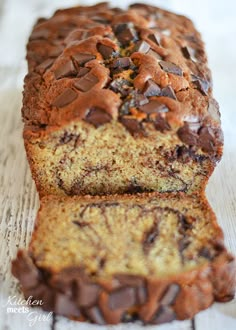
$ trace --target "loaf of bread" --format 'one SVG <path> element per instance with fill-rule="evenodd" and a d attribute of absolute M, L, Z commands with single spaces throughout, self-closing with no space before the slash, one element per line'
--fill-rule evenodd
<path fill-rule="evenodd" d="M 103 3 L 89 7 L 78 7 L 57 11 L 50 19 L 39 19 L 29 39 L 27 55 L 29 72 L 25 79 L 25 86 L 22 112 L 24 121 L 24 139 L 27 154 L 34 180 L 41 197 L 48 194 L 65 195 L 98 195 L 155 191 L 162 192 L 181 191 L 189 193 L 204 190 L 207 181 L 222 153 L 223 141 L 218 106 L 212 95 L 212 82 L 203 43 L 200 36 L 189 19 L 154 7 L 142 4 L 134 4 L 127 10 L 109 8 L 108 4 Z"/>
<path fill-rule="evenodd" d="M 13 274 L 19 279 L 26 297 L 33 296 L 34 299 L 42 300 L 44 309 L 50 311 L 83 321 L 87 320 L 99 324 L 113 324 L 139 319 L 145 323 L 159 324 L 177 319 L 190 319 L 199 311 L 208 307 L 215 301 L 227 301 L 233 298 L 236 275 L 235 260 L 227 252 L 223 244 L 222 233 L 216 222 L 215 217 L 204 197 L 192 196 L 181 193 L 161 194 L 155 193 L 117 196 L 89 197 L 61 197 L 55 196 L 43 197 L 36 221 L 36 225 L 28 252 L 20 250 L 12 268 Z"/>

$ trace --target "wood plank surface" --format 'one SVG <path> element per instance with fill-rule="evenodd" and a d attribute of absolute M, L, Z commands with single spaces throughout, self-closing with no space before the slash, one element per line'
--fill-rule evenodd
<path fill-rule="evenodd" d="M 35 309 L 31 310 L 27 313 L 13 313 L 8 309 L 13 301 L 12 297 L 23 298 L 16 280 L 12 276 L 10 270 L 10 262 L 15 257 L 18 247 L 27 247 L 33 229 L 35 216 L 39 205 L 38 198 L 25 156 L 22 135 L 22 125 L 20 115 L 22 86 L 23 78 L 26 72 L 25 53 L 25 44 L 32 25 L 38 16 L 50 15 L 55 8 L 78 3 L 78 1 L 68 0 L 23 0 L 0 0 L 0 38 L 1 42 L 0 63 L 0 209 L 0 329 L 16 330 L 20 329 L 25 330 L 34 327 L 38 329 L 71 330 L 77 329 L 82 330 L 99 329 L 96 326 L 74 322 L 62 317 L 56 317 Z M 188 0 L 177 0 L 163 1 L 153 1 L 153 2 L 181 12 L 193 18 L 202 32 L 206 42 L 215 84 L 215 96 L 221 105 L 223 126 L 225 134 L 225 148 L 224 157 L 212 176 L 207 191 L 210 202 L 216 214 L 225 234 L 226 246 L 236 255 L 236 121 L 235 98 L 236 56 L 236 48 L 234 44 L 229 42 L 229 33 L 236 35 L 236 22 L 233 14 L 236 9 L 234 0 L 227 1 L 227 11 L 222 3 L 217 3 L 213 0 L 193 2 Z M 188 330 L 192 329 L 203 330 L 236 330 L 236 300 L 226 304 L 216 304 L 206 311 L 199 313 L 193 321 L 179 322 L 156 327 L 146 327 L 144 329 L 176 330 Z M 144 328 L 138 324 L 121 325 L 116 326 L 98 327 L 102 330 L 140 330 Z M 124 1 L 113 1 L 117 5 L 127 3 Z"/>

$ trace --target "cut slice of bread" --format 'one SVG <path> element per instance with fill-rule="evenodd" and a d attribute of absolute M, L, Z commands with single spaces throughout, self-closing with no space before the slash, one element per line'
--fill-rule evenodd
<path fill-rule="evenodd" d="M 20 250 L 12 268 L 13 274 L 19 279 L 26 297 L 33 296 L 35 300 L 43 300 L 42 308 L 80 320 L 88 320 L 100 324 L 113 324 L 138 318 L 145 323 L 158 324 L 176 319 L 190 319 L 199 311 L 208 307 L 215 301 L 227 301 L 233 297 L 235 282 L 235 259 L 224 249 L 222 232 L 216 222 L 215 216 L 204 197 L 192 197 L 182 193 L 160 194 L 148 194 L 99 197 L 46 197 L 42 199 L 33 235 L 28 252 Z"/>

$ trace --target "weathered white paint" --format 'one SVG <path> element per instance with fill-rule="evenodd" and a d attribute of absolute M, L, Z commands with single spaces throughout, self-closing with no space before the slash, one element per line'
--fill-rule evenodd
<path fill-rule="evenodd" d="M 50 15 L 55 8 L 77 4 L 77 0 L 26 0 L 22 1 L 14 0 L 0 0 L 0 38 L 1 42 L 0 61 L 0 225 L 0 329 L 19 330 L 31 329 L 29 321 L 29 313 L 8 313 L 6 304 L 9 298 L 15 296 L 22 297 L 17 283 L 10 273 L 10 261 L 14 258 L 19 247 L 26 247 L 31 235 L 38 206 L 38 199 L 26 160 L 22 138 L 22 126 L 20 116 L 22 82 L 27 67 L 24 61 L 25 51 L 25 43 L 31 27 L 37 16 Z M 236 48 L 234 43 L 229 43 L 229 33 L 234 36 L 236 32 L 236 24 L 234 15 L 236 7 L 234 0 L 227 0 L 227 10 L 221 2 L 198 0 L 197 4 L 187 0 L 157 1 L 151 1 L 184 13 L 190 16 L 197 22 L 206 42 L 210 61 L 210 65 L 214 74 L 215 90 L 215 96 L 221 105 L 223 124 L 225 135 L 225 151 L 223 159 L 214 173 L 207 190 L 210 202 L 216 213 L 225 234 L 226 244 L 231 251 L 236 254 L 236 146 L 236 121 L 235 100 Z M 232 330 L 236 329 L 236 301 L 226 304 L 216 304 L 208 310 L 198 314 L 194 319 L 195 330 L 219 330 L 223 329 Z M 48 314 L 37 309 L 31 319 L 37 319 L 33 328 L 42 329 L 93 330 L 97 329 L 106 330 L 140 330 L 144 328 L 137 324 L 101 327 L 74 322 L 61 317 L 50 318 Z M 193 328 L 193 323 L 187 321 L 158 326 L 159 330 L 188 330 Z M 48 317 L 48 321 L 38 321 L 41 316 Z M 121 1 L 114 1 L 115 5 L 127 2 Z M 157 329 L 153 326 L 144 329 Z M 83 3 L 92 3 L 93 1 L 83 1 Z"/>

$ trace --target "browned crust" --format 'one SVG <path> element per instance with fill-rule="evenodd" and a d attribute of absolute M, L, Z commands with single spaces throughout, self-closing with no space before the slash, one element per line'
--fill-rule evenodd
<path fill-rule="evenodd" d="M 157 24 L 157 29 L 164 31 L 166 26 L 170 28 L 172 34 L 168 37 L 163 35 L 163 45 L 157 45 L 152 40 L 150 45 L 167 63 L 172 62 L 179 66 L 184 73 L 183 75 L 175 74 L 160 68 L 157 61 L 149 55 L 139 52 L 135 52 L 126 56 L 134 61 L 139 67 L 138 76 L 134 79 L 136 90 L 143 92 L 143 86 L 153 73 L 157 73 L 153 79 L 163 88 L 171 85 L 178 95 L 178 100 L 165 96 L 159 95 L 157 99 L 169 109 L 163 118 L 171 125 L 183 142 L 190 143 L 195 142 L 208 153 L 213 148 L 202 140 L 209 138 L 214 145 L 215 152 L 222 144 L 222 133 L 220 127 L 220 119 L 218 105 L 212 97 L 211 75 L 207 65 L 207 60 L 203 43 L 200 36 L 189 19 L 155 7 L 139 4 L 130 6 L 127 11 L 111 8 L 106 4 L 87 7 L 79 6 L 79 7 L 58 11 L 49 20 L 39 20 L 35 26 L 29 41 L 27 57 L 29 65 L 29 73 L 26 77 L 22 114 L 25 122 L 25 137 L 32 135 L 37 131 L 41 134 L 52 132 L 72 121 L 86 119 L 86 114 L 91 107 L 101 108 L 115 120 L 123 116 L 120 112 L 119 107 L 123 101 L 120 98 L 119 93 L 111 91 L 107 86 L 109 81 L 114 79 L 109 77 L 108 70 L 103 64 L 107 65 L 95 46 L 100 42 L 111 47 L 117 52 L 120 45 L 111 35 L 115 34 L 114 26 L 130 20 L 136 29 L 140 29 L 140 39 L 149 41 L 148 34 L 152 32 L 153 24 Z M 54 76 L 55 72 L 65 65 L 66 61 L 79 52 L 88 52 L 97 58 L 85 65 L 93 71 L 99 82 L 95 87 L 90 90 L 80 94 L 75 102 L 59 108 L 54 105 L 53 100 L 65 90 L 71 88 L 76 91 L 71 79 L 65 78 L 57 80 Z M 81 45 L 74 46 L 70 43 L 66 47 L 67 35 L 78 28 L 83 28 L 93 32 L 85 38 L 79 36 L 76 40 L 82 40 Z M 199 91 L 191 77 L 192 74 L 200 76 L 208 86 L 208 92 Z M 193 47 L 196 52 L 197 60 L 186 57 L 181 51 L 187 47 Z M 40 72 L 41 62 L 49 59 L 53 62 L 52 66 Z M 105 15 L 107 22 L 102 24 L 92 20 L 95 15 Z M 140 121 L 140 115 L 145 117 L 145 113 L 138 111 L 138 115 L 132 112 L 128 117 Z M 199 131 L 197 136 L 195 130 L 196 123 L 200 123 L 199 129 L 205 128 L 205 133 Z M 181 132 L 176 130 L 180 127 L 184 128 Z M 78 14 L 82 14 L 82 18 L 78 20 Z M 60 29 L 64 31 L 60 36 Z M 93 27 L 87 29 L 89 24 Z M 109 101 L 104 104 L 104 99 Z"/>
<path fill-rule="evenodd" d="M 224 250 L 214 261 L 197 269 L 164 279 L 126 275 L 115 275 L 110 280 L 94 282 L 85 275 L 82 269 L 76 268 L 66 269 L 56 274 L 49 274 L 37 268 L 30 254 L 21 250 L 12 264 L 12 271 L 14 276 L 19 279 L 26 299 L 32 295 L 34 299 L 43 301 L 43 309 L 61 314 L 73 319 L 101 324 L 112 324 L 139 319 L 145 324 L 159 324 L 176 319 L 180 320 L 192 318 L 198 312 L 209 307 L 215 301 L 221 301 L 225 302 L 231 300 L 234 296 L 236 280 L 236 266 L 234 258 Z"/>

